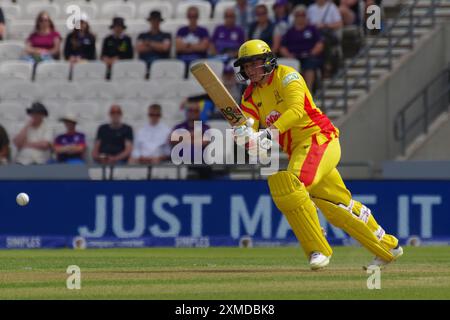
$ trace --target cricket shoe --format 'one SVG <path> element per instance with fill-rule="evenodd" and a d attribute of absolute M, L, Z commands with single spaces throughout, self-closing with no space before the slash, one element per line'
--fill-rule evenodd
<path fill-rule="evenodd" d="M 377 267 L 381 269 L 382 268 L 388 264 L 394 261 L 403 255 L 403 249 L 402 247 L 398 245 L 396 248 L 390 250 L 393 255 L 394 259 L 390 261 L 386 261 L 378 257 L 375 257 L 371 263 L 367 266 L 363 266 L 364 270 L 368 270 L 370 268 Z"/>
<path fill-rule="evenodd" d="M 310 257 L 310 266 L 312 270 L 318 270 L 325 267 L 329 264 L 330 260 L 330 257 L 328 257 L 319 252 L 313 252 Z"/>

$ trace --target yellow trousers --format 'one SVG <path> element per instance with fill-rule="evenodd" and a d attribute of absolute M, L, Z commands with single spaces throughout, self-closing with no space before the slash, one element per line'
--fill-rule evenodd
<path fill-rule="evenodd" d="M 295 175 L 302 182 L 315 206 L 319 208 L 330 223 L 342 229 L 354 238 L 375 255 L 387 261 L 391 261 L 393 257 L 390 250 L 398 245 L 398 240 L 393 236 L 386 233 L 378 224 L 368 208 L 361 203 L 352 199 L 351 193 L 346 187 L 336 167 L 340 159 L 341 151 L 338 138 L 328 138 L 320 134 L 312 136 L 309 140 L 294 147 L 290 156 L 290 160 L 287 171 Z M 301 224 L 290 222 L 291 226 L 294 224 L 293 230 L 295 234 L 309 233 L 310 227 L 303 229 Z M 317 250 L 317 246 L 305 245 L 301 244 L 308 257 L 312 250 Z M 325 252 L 331 254 L 329 246 L 323 247 Z M 319 239 L 321 244 L 326 239 Z M 290 217 L 283 212 L 290 221 Z"/>

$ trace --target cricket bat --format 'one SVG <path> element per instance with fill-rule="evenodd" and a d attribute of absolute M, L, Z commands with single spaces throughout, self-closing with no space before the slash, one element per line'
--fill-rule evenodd
<path fill-rule="evenodd" d="M 209 67 L 207 63 L 202 62 L 194 65 L 189 69 L 196 79 L 205 90 L 215 105 L 215 106 L 219 108 L 225 119 L 228 121 L 231 126 L 240 126 L 246 124 L 248 119 L 244 114 L 239 106 L 225 87 L 221 81 L 211 68 Z"/>

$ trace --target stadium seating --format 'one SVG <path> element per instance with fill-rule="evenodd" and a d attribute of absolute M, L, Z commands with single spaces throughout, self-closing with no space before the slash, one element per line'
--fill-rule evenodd
<path fill-rule="evenodd" d="M 100 81 L 105 79 L 106 73 L 106 66 L 103 62 L 99 61 L 91 61 L 93 62 L 78 63 L 73 66 L 72 73 L 72 81 L 78 82 L 87 81 L 98 80 Z"/>
<path fill-rule="evenodd" d="M 86 123 L 90 122 L 94 120 L 101 120 L 105 118 L 105 114 L 102 114 L 99 106 L 97 102 L 93 101 L 86 101 L 84 102 L 71 102 L 66 105 L 66 109 L 71 112 L 77 115 L 81 123 Z"/>
<path fill-rule="evenodd" d="M 10 60 L 8 61 L 0 62 L 0 78 L 2 81 L 6 81 L 14 79 L 17 80 L 31 81 L 33 68 L 33 64 L 29 62 L 23 61 L 16 61 Z"/>
<path fill-rule="evenodd" d="M 42 62 L 37 65 L 35 75 L 35 82 L 54 81 L 68 81 L 69 77 L 70 68 L 70 64 L 67 62 L 57 61 L 59 62 L 52 61 L 47 62 Z"/>
<path fill-rule="evenodd" d="M 107 35 L 111 33 L 109 26 L 111 25 L 111 21 L 107 20 L 101 20 L 97 19 L 90 22 L 89 22 L 91 30 L 96 36 L 97 44 L 101 45 L 103 40 L 106 36 Z"/>
<path fill-rule="evenodd" d="M 214 9 L 214 15 L 213 17 L 215 22 L 218 23 L 223 23 L 223 19 L 224 13 L 226 9 L 231 7 L 232 9 L 235 5 L 235 2 L 233 1 L 219 1 L 216 5 Z"/>
<path fill-rule="evenodd" d="M 201 59 L 197 60 L 194 60 L 191 64 L 192 66 L 196 64 L 196 63 L 205 62 L 209 65 L 214 72 L 214 73 L 220 77 L 221 77 L 223 73 L 224 65 L 222 61 L 215 59 Z M 189 71 L 188 78 L 193 78 L 192 74 Z"/>
<path fill-rule="evenodd" d="M 181 2 L 177 5 L 175 14 L 175 18 L 180 19 L 186 19 L 186 15 L 188 7 L 194 6 L 198 8 L 199 12 L 199 19 L 202 20 L 206 20 L 210 18 L 211 17 L 212 9 L 211 3 L 207 1 L 197 0 L 192 0 L 188 1 L 185 1 Z"/>
<path fill-rule="evenodd" d="M 174 81 L 168 85 L 175 89 L 174 90 L 170 90 L 171 92 L 170 96 L 167 97 L 174 98 L 176 97 L 181 98 L 185 98 L 190 96 L 194 96 L 198 95 L 205 94 L 204 90 L 196 80 L 182 80 L 180 81 Z"/>
<path fill-rule="evenodd" d="M 118 60 L 112 67 L 112 80 L 116 82 L 127 80 L 140 80 L 145 78 L 146 74 L 146 63 L 140 60 Z"/>
<path fill-rule="evenodd" d="M 0 102 L 0 113 L 2 116 L 3 123 L 16 121 L 18 122 L 26 120 L 26 114 L 24 106 L 22 104 L 15 102 Z"/>
<path fill-rule="evenodd" d="M 9 40 L 12 40 L 25 41 L 34 29 L 35 24 L 34 20 L 11 20 L 8 27 L 7 32 L 7 36 Z"/>
<path fill-rule="evenodd" d="M 81 94 L 79 85 L 77 83 L 65 82 L 49 82 L 38 85 L 41 91 L 41 95 L 45 100 L 50 101 L 54 101 L 66 104 L 79 98 L 80 94 Z"/>
<path fill-rule="evenodd" d="M 132 100 L 136 102 L 141 104 L 146 105 L 158 99 L 163 99 L 167 93 L 173 90 L 168 90 L 165 82 L 151 81 L 138 81 L 128 81 L 125 83 L 121 84 L 123 87 L 123 93 L 120 101 L 127 101 Z"/>
<path fill-rule="evenodd" d="M 132 3 L 125 2 L 121 1 L 110 1 L 102 5 L 100 14 L 101 18 L 106 19 L 110 19 L 116 16 L 119 16 L 126 19 L 132 19 L 135 17 L 136 11 L 136 6 Z"/>
<path fill-rule="evenodd" d="M 174 14 L 174 10 L 172 4 L 169 2 L 155 1 L 151 1 L 149 2 L 144 2 L 139 5 L 136 18 L 139 19 L 147 19 L 150 12 L 154 10 L 159 10 L 164 20 L 170 19 L 172 18 Z"/>
<path fill-rule="evenodd" d="M 141 104 L 133 100 L 123 100 L 119 103 L 122 108 L 123 112 L 123 121 L 127 123 L 133 124 L 137 123 L 140 119 L 146 118 L 147 110 L 147 106 L 143 104 Z"/>
<path fill-rule="evenodd" d="M 103 102 L 113 101 L 117 100 L 122 94 L 122 86 L 117 85 L 111 82 L 99 81 L 95 81 L 87 82 L 87 81 L 79 84 L 81 92 L 80 101 L 95 101 L 99 103 L 105 103 Z"/>
<path fill-rule="evenodd" d="M 65 18 L 70 12 L 70 10 L 68 14 L 68 7 L 74 5 L 78 6 L 81 10 L 81 12 L 85 13 L 88 17 L 89 20 L 91 21 L 95 19 L 99 16 L 99 8 L 97 4 L 97 2 L 88 2 L 90 3 L 83 1 L 71 1 L 67 0 L 65 4 L 59 3 L 62 9 L 60 14 L 61 18 Z"/>
<path fill-rule="evenodd" d="M 10 81 L 8 82 L 2 81 L 2 85 L 0 87 L 0 102 L 15 102 L 20 103 L 26 107 L 30 106 L 30 103 L 40 97 L 39 92 L 39 87 L 34 83 L 27 81 Z"/>
<path fill-rule="evenodd" d="M 150 68 L 150 79 L 156 80 L 157 79 L 180 79 L 180 80 L 184 78 L 185 70 L 185 63 L 179 60 L 173 59 L 169 59 L 165 60 L 157 60 L 153 62 Z"/>
<path fill-rule="evenodd" d="M 16 19 L 20 19 L 22 16 L 22 12 L 21 7 L 17 4 L 16 4 L 9 2 L 2 2 L 1 5 L 2 10 L 5 17 L 8 21 L 8 22 Z"/>
<path fill-rule="evenodd" d="M 24 18 L 29 19 L 35 19 L 40 12 L 44 11 L 48 12 L 49 16 L 54 19 L 54 18 L 59 17 L 60 13 L 60 8 L 59 4 L 40 1 L 30 1 L 30 2 L 26 4 L 25 10 L 25 14 L 23 16 Z"/>
<path fill-rule="evenodd" d="M 57 124 L 60 117 L 64 116 L 67 112 L 66 105 L 63 100 L 59 101 L 59 100 L 44 99 L 40 101 L 45 105 L 45 106 L 48 111 L 48 123 L 52 125 Z"/>
<path fill-rule="evenodd" d="M 20 58 L 23 53 L 25 46 L 23 42 L 21 41 L 2 41 L 4 42 L 0 42 L 0 62 L 8 60 L 16 60 L 20 59 Z"/>

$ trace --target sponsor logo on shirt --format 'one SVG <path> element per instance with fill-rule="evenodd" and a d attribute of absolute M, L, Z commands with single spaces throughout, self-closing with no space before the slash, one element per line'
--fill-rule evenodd
<path fill-rule="evenodd" d="M 276 101 L 276 103 L 277 105 L 282 102 L 283 102 L 283 100 L 280 95 L 277 89 L 276 91 L 275 89 L 274 94 Z"/>
<path fill-rule="evenodd" d="M 282 81 L 282 85 L 285 87 L 286 86 L 291 82 L 297 80 L 301 79 L 300 78 L 299 74 L 296 72 L 292 72 L 288 74 L 287 74 Z"/>
<path fill-rule="evenodd" d="M 274 122 L 276 122 L 281 115 L 281 113 L 275 110 L 272 110 L 268 115 L 265 120 L 267 127 L 271 126 Z"/>

